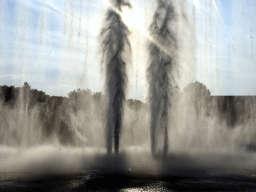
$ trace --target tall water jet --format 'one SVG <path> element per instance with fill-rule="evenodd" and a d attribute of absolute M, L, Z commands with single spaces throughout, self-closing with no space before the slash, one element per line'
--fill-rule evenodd
<path fill-rule="evenodd" d="M 128 39 L 129 31 L 127 27 L 122 20 L 121 15 L 122 7 L 126 6 L 131 7 L 130 3 L 125 0 L 112 0 L 111 3 L 113 6 L 113 8 L 109 8 L 106 15 L 106 26 L 102 30 L 100 35 L 102 40 L 101 42 L 102 48 L 103 58 L 103 64 L 105 68 L 106 78 L 105 82 L 106 90 L 107 101 L 106 118 L 106 138 L 107 152 L 111 154 L 112 150 L 113 140 L 115 151 L 117 154 L 119 150 L 119 141 L 120 133 L 122 125 L 123 109 L 123 104 L 125 100 L 125 93 L 127 81 L 126 63 L 123 55 L 127 53 L 126 49 L 127 45 L 130 49 L 130 44 Z"/>
<path fill-rule="evenodd" d="M 170 98 L 171 92 L 174 87 L 176 83 L 172 73 L 175 63 L 175 52 L 177 48 L 176 39 L 173 31 L 170 26 L 174 20 L 175 15 L 174 8 L 172 4 L 162 0 L 158 0 L 158 6 L 155 13 L 153 17 L 153 21 L 150 28 L 152 39 L 149 45 L 150 61 L 149 66 L 147 70 L 147 75 L 149 86 L 149 90 L 150 124 L 151 146 L 151 150 L 153 155 L 167 154 L 168 149 L 168 129 Z"/>

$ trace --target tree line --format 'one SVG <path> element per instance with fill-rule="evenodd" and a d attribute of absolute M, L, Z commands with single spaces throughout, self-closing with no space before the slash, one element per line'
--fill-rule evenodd
<path fill-rule="evenodd" d="M 32 89 L 26 81 L 23 86 L 19 87 L 9 86 L 6 85 L 0 86 L 0 102 L 1 110 L 0 108 L 1 118 L 0 129 L 2 133 L 0 136 L 0 142 L 11 142 L 9 141 L 5 141 L 4 137 L 8 134 L 8 138 L 11 137 L 15 144 L 19 145 L 23 142 L 21 136 L 24 132 L 19 132 L 19 129 L 26 129 L 26 127 L 31 126 L 34 132 L 40 132 L 41 136 L 41 141 L 34 141 L 44 143 L 49 139 L 51 143 L 53 137 L 57 137 L 61 145 L 81 145 L 83 141 L 78 139 L 78 136 L 94 134 L 87 131 L 97 124 L 101 124 L 103 119 L 104 101 L 102 92 L 93 92 L 89 89 L 79 89 L 69 92 L 66 97 L 58 96 L 51 96 L 42 91 L 36 89 Z M 140 110 L 144 105 L 141 101 L 134 99 L 128 99 L 126 103 L 130 110 L 131 111 Z M 20 127 L 21 122 L 23 122 L 26 117 L 28 118 L 27 123 L 24 127 Z M 93 143 L 88 136 L 86 144 L 92 144 Z M 20 128 L 15 128 L 11 127 L 11 122 L 15 122 L 15 126 Z M 18 118 L 19 114 L 24 117 Z M 74 131 L 74 127 L 76 127 L 77 131 Z"/>
<path fill-rule="evenodd" d="M 0 131 L 0 143 L 4 142 L 11 145 L 14 143 L 18 145 L 22 143 L 22 135 L 26 127 L 30 127 L 32 145 L 33 138 L 36 133 L 40 132 L 40 139 L 33 142 L 39 143 L 52 142 L 52 137 L 58 137 L 58 142 L 62 145 L 92 145 L 100 141 L 94 136 L 98 134 L 104 139 L 104 107 L 105 103 L 104 96 L 101 92 L 93 92 L 88 89 L 83 90 L 79 89 L 72 91 L 65 97 L 48 95 L 44 92 L 36 89 L 32 89 L 28 83 L 24 83 L 24 86 L 20 87 L 9 86 L 5 85 L 0 87 L 0 99 L 1 107 L 0 112 L 1 116 Z M 211 96 L 210 92 L 203 83 L 195 82 L 186 86 L 182 92 L 177 91 L 173 92 L 172 98 L 178 100 L 184 99 L 187 108 L 195 111 L 199 119 L 201 116 L 208 117 L 212 115 L 217 116 L 219 120 L 225 122 L 227 127 L 231 129 L 237 125 L 242 124 L 253 116 L 249 112 L 252 108 L 255 97 L 249 96 Z M 135 99 L 127 99 L 125 103 L 124 132 L 130 137 L 124 142 L 140 144 L 149 135 L 139 134 L 140 138 L 136 136 L 141 131 L 146 131 L 141 127 L 146 127 L 146 114 L 148 111 L 148 102 L 145 103 Z M 25 116 L 28 123 L 24 124 Z M 86 139 L 81 138 L 86 135 Z M 102 145 L 105 145 L 103 141 Z"/>

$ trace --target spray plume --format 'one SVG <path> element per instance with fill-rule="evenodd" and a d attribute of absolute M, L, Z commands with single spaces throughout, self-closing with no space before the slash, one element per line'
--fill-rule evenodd
<path fill-rule="evenodd" d="M 114 141 L 115 152 L 118 153 L 119 149 L 119 143 L 120 131 L 122 126 L 123 108 L 123 103 L 125 100 L 125 92 L 127 83 L 127 79 L 126 64 L 124 61 L 125 48 L 127 45 L 130 49 L 130 44 L 128 39 L 129 31 L 127 27 L 124 23 L 121 18 L 122 7 L 125 6 L 132 7 L 127 1 L 121 0 L 111 1 L 111 3 L 118 11 L 110 8 L 107 12 L 106 17 L 106 26 L 102 29 L 101 33 L 102 43 L 101 41 L 103 56 L 103 64 L 105 68 L 106 78 L 105 82 L 106 86 L 107 103 L 106 120 L 106 138 L 107 152 L 111 154 L 113 139 Z"/>
<path fill-rule="evenodd" d="M 151 145 L 151 150 L 153 155 L 166 154 L 168 150 L 168 123 L 170 99 L 171 90 L 175 82 L 172 73 L 174 67 L 175 61 L 175 51 L 177 47 L 175 36 L 170 26 L 174 20 L 174 9 L 172 5 L 162 0 L 158 0 L 158 6 L 154 15 L 152 23 L 150 27 L 151 34 L 154 41 L 151 41 L 149 45 L 150 60 L 149 65 L 147 72 L 147 76 L 149 85 L 150 125 Z M 169 50 L 169 55 L 161 48 L 164 47 L 164 50 Z M 159 43 L 161 46 L 160 48 L 158 45 Z"/>

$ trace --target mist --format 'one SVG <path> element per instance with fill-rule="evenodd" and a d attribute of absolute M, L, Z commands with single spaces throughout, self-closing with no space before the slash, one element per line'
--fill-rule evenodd
<path fill-rule="evenodd" d="M 0 6 L 14 6 L 17 13 L 14 36 L 15 41 L 10 44 L 13 50 L 9 56 L 2 56 L 4 61 L 20 62 L 19 67 L 1 67 L 2 73 L 19 74 L 20 78 L 12 81 L 1 80 L 0 94 L 0 176 L 5 180 L 11 179 L 47 177 L 51 175 L 80 174 L 89 177 L 106 175 L 112 178 L 122 174 L 127 180 L 141 176 L 150 178 L 197 177 L 203 178 L 223 174 L 255 175 L 256 145 L 256 98 L 252 96 L 241 96 L 228 94 L 218 95 L 219 77 L 224 71 L 219 65 L 223 64 L 222 56 L 230 56 L 229 60 L 239 59 L 248 54 L 234 55 L 241 49 L 235 49 L 219 54 L 217 40 L 221 35 L 216 29 L 222 25 L 216 24 L 221 20 L 220 3 L 214 1 L 204 4 L 208 11 L 202 13 L 202 4 L 186 0 L 157 0 L 142 4 L 136 1 L 114 0 L 103 3 L 105 7 L 99 7 L 94 3 L 69 0 L 58 9 L 49 3 L 34 5 L 36 10 L 40 7 L 40 12 L 34 24 L 38 25 L 32 38 L 30 32 L 23 31 L 29 24 L 29 14 L 21 14 L 28 3 L 15 5 L 4 2 Z M 140 10 L 145 22 L 145 30 L 140 21 L 132 25 L 127 15 L 135 13 Z M 241 86 L 241 82 L 237 78 L 235 82 L 223 81 L 222 90 L 230 84 L 234 92 L 234 84 Z M 253 39 L 249 48 L 243 51 L 250 51 L 250 62 L 253 63 Z M 38 79 L 28 78 L 27 73 L 32 74 L 36 70 L 35 76 L 42 71 L 45 77 L 38 75 Z M 34 56 L 26 47 L 32 48 L 32 40 L 37 48 Z M 237 1 L 233 7 L 233 15 L 237 16 Z M 51 16 L 59 25 L 54 27 L 49 19 Z M 48 95 L 58 90 L 61 96 Z M 240 41 L 234 40 L 233 45 L 239 46 Z M 40 82 L 46 82 L 47 86 L 39 86 Z M 29 69 L 34 61 L 32 73 Z M 228 69 L 227 74 L 232 73 L 232 68 Z M 56 33 L 56 39 L 50 36 Z M 96 20 L 88 20 L 91 16 Z M 0 44 L 5 45 L 2 38 Z M 251 38 L 254 34 L 250 29 Z M 129 97 L 136 94 L 136 98 Z"/>

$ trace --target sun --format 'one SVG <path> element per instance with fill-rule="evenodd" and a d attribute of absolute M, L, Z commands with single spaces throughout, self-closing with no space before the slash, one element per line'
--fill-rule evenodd
<path fill-rule="evenodd" d="M 196 9 L 200 9 L 200 4 L 199 0 L 195 0 L 191 1 L 192 5 L 194 5 Z"/>
<path fill-rule="evenodd" d="M 133 8 L 132 9 L 124 8 L 121 13 L 123 22 L 131 29 L 134 30 L 132 29 L 137 29 L 138 31 L 143 32 L 145 31 L 145 26 L 144 28 L 145 24 L 144 19 L 141 15 L 139 11 Z"/>

